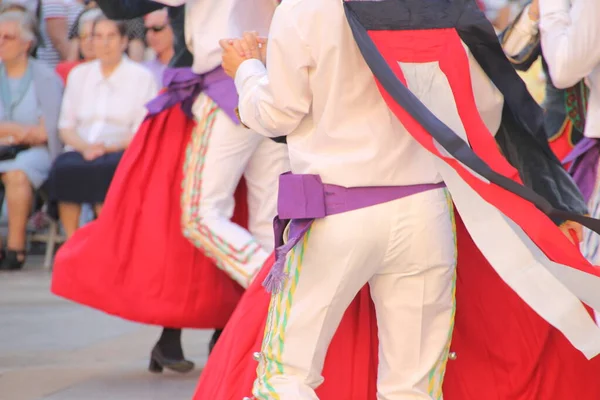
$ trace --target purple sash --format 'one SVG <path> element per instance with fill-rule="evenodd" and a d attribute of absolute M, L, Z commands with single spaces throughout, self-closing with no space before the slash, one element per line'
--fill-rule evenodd
<path fill-rule="evenodd" d="M 298 175 L 286 172 L 279 177 L 278 215 L 274 220 L 275 248 L 275 262 L 269 274 L 263 283 L 264 287 L 270 292 L 276 293 L 282 289 L 286 276 L 284 272 L 284 264 L 287 253 L 299 243 L 311 226 L 315 219 L 368 207 L 399 199 L 429 190 L 445 187 L 444 183 L 403 186 L 373 187 L 363 187 L 347 188 L 340 186 L 322 183 L 320 176 L 316 175 Z M 288 242 L 284 244 L 284 231 L 289 222 Z"/>
<path fill-rule="evenodd" d="M 586 137 L 579 141 L 573 149 L 562 162 L 565 164 L 572 162 L 569 171 L 587 203 L 592 195 L 596 182 L 598 168 L 598 164 L 600 157 L 600 140 Z"/>
<path fill-rule="evenodd" d="M 199 94 L 203 92 L 208 96 L 237 124 L 239 123 L 234 110 L 237 106 L 238 102 L 238 97 L 234 82 L 231 78 L 227 76 L 222 68 L 220 67 L 201 75 L 196 74 L 189 68 L 167 68 L 163 75 L 163 85 L 166 89 L 146 105 L 148 112 L 148 116 L 153 116 L 177 104 L 181 104 L 182 109 L 188 117 L 193 118 L 192 107 L 194 102 Z"/>

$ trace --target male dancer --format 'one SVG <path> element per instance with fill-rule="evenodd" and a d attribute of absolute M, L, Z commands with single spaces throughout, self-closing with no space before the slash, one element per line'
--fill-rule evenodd
<path fill-rule="evenodd" d="M 253 132 L 249 132 L 221 110 L 209 94 L 201 93 L 193 104 L 193 112 L 198 124 L 190 151 L 203 155 L 185 167 L 195 172 L 183 183 L 184 191 L 190 195 L 185 197 L 182 220 L 184 235 L 216 262 L 215 263 L 243 287 L 247 287 L 273 249 L 272 219 L 275 214 L 277 176 L 288 169 L 287 151 L 284 145 L 276 143 Z M 221 50 L 219 46 L 219 38 L 239 35 L 246 29 L 256 29 L 264 36 L 268 31 L 270 21 L 277 4 L 277 0 L 263 0 L 256 2 L 236 0 L 162 0 L 158 2 L 171 6 L 186 5 L 186 41 L 194 55 L 193 72 L 200 75 L 221 71 Z M 242 174 L 248 184 L 249 232 L 229 220 L 234 206 L 233 194 Z M 235 96 L 235 88 L 232 82 L 228 89 L 231 97 Z"/>
<path fill-rule="evenodd" d="M 600 333 L 575 295 L 597 306 L 600 299 L 582 283 L 591 280 L 596 289 L 600 281 L 592 269 L 544 215 L 581 221 L 598 230 L 597 222 L 557 209 L 532 191 L 508 179 L 514 171 L 497 150 L 491 132 L 498 132 L 505 111 L 512 110 L 511 119 L 524 117 L 517 111 L 518 99 L 506 89 L 516 81 L 500 82 L 502 94 L 487 77 L 496 78 L 471 45 L 466 50 L 460 39 L 467 41 L 462 15 L 473 14 L 471 2 L 435 2 L 426 6 L 417 1 L 352 2 L 297 0 L 282 3 L 274 18 L 268 48 L 268 74 L 260 60 L 243 61 L 234 46 L 224 39 L 224 69 L 234 74 L 240 97 L 241 121 L 268 137 L 287 135 L 293 172 L 280 179 L 279 225 L 291 220 L 287 243 L 276 250 L 278 261 L 266 282 L 274 291 L 254 391 L 256 398 L 314 399 L 327 347 L 348 304 L 363 285 L 369 283 L 378 318 L 380 345 L 378 395 L 380 399 L 432 399 L 441 389 L 453 317 L 453 266 L 455 261 L 450 203 L 440 181 L 444 181 L 475 242 L 504 280 L 544 318 L 563 332 L 576 347 L 590 357 L 600 353 Z M 516 122 L 533 141 L 539 138 L 537 114 Z M 559 206 L 581 212 L 581 202 L 563 198 Z M 248 33 L 245 42 L 257 59 L 259 42 Z M 479 24 L 483 37 L 494 36 L 490 26 Z M 564 313 L 548 305 L 551 300 L 571 309 Z M 541 157 L 550 166 L 553 161 L 548 146 Z M 580 235 L 580 225 L 569 221 L 565 227 Z M 398 37 L 382 40 L 389 30 L 399 30 Z M 530 286 L 531 272 L 545 284 Z M 504 148 L 507 158 L 518 164 L 513 155 Z M 365 61 L 376 75 L 380 92 Z M 521 82 L 515 89 L 521 94 L 525 89 Z M 536 226 L 526 222 L 534 214 Z M 589 274 L 579 276 L 574 268 Z M 446 18 L 428 18 L 435 14 Z M 520 105 L 528 105 L 529 96 Z"/>

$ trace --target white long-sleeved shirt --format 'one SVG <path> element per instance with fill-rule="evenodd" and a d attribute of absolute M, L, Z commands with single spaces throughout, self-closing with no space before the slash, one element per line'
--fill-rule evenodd
<path fill-rule="evenodd" d="M 78 65 L 69 75 L 63 99 L 59 121 L 59 129 L 74 129 L 82 139 L 89 143 L 101 143 L 105 145 L 116 145 L 129 138 L 136 133 L 147 113 L 145 106 L 147 102 L 154 98 L 158 90 L 152 73 L 143 66 L 123 57 L 121 63 L 109 77 L 103 77 L 101 70 L 100 61 L 96 60 Z"/>
<path fill-rule="evenodd" d="M 590 97 L 588 105 L 588 112 L 584 134 L 588 137 L 600 138 L 600 0 L 572 0 L 572 5 L 570 0 L 540 0 L 540 28 L 543 54 L 548 65 L 551 78 L 555 86 L 559 88 L 568 88 L 586 77 L 590 87 Z"/>
<path fill-rule="evenodd" d="M 440 182 L 441 178 L 436 168 L 434 157 L 412 138 L 385 103 L 375 83 L 372 73 L 366 64 L 354 40 L 340 0 L 286 0 L 276 10 L 270 30 L 267 57 L 268 71 L 259 60 L 245 60 L 236 73 L 236 84 L 240 97 L 239 110 L 242 121 L 251 128 L 268 137 L 286 135 L 292 172 L 305 174 L 319 174 L 324 182 L 350 187 L 369 186 L 403 185 Z M 478 88 L 475 98 L 490 132 L 496 132 L 500 122 L 503 98 L 478 65 L 472 65 L 473 87 Z"/>
<path fill-rule="evenodd" d="M 194 56 L 194 60 L 192 68 L 194 72 L 200 74 L 208 72 L 218 67 L 221 63 L 222 50 L 218 41 L 225 38 L 234 38 L 241 37 L 244 31 L 256 31 L 261 36 L 267 36 L 273 13 L 278 3 L 276 0 L 155 0 L 158 2 L 170 6 L 179 6 L 185 4 L 186 9 L 185 24 L 185 34 L 187 46 Z"/>

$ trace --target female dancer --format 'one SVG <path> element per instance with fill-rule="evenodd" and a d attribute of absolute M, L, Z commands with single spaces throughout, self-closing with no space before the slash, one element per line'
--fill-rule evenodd
<path fill-rule="evenodd" d="M 171 70 L 165 73 L 165 91 L 153 104 L 152 109 L 123 156 L 111 184 L 101 217 L 75 232 L 74 236 L 59 250 L 54 265 L 52 291 L 57 295 L 129 320 L 165 327 L 151 353 L 150 370 L 158 373 L 165 367 L 181 372 L 190 371 L 195 365 L 184 357 L 181 342 L 181 328 L 216 329 L 209 346 L 211 350 L 243 291 L 182 235 L 181 226 L 183 196 L 193 196 L 193 192 L 183 192 L 182 183 L 189 171 L 185 165 L 196 162 L 203 154 L 192 151 L 194 121 L 190 110 L 183 105 L 193 102 L 203 77 L 189 73 L 192 59 L 185 47 L 183 36 L 183 8 L 172 8 L 170 13 L 175 34 L 178 38 Z M 118 2 L 103 0 L 98 4 L 111 18 L 124 19 L 141 16 L 163 6 L 152 2 Z M 242 225 L 247 225 L 246 187 L 242 180 L 236 194 L 236 206 L 232 220 Z"/>

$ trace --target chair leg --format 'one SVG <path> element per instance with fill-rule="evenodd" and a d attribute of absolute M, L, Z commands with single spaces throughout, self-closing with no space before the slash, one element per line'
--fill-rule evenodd
<path fill-rule="evenodd" d="M 46 249 L 44 261 L 44 269 L 51 269 L 53 262 L 53 257 L 57 239 L 58 232 L 58 223 L 54 221 L 50 221 L 48 232 L 48 238 L 46 242 Z"/>

